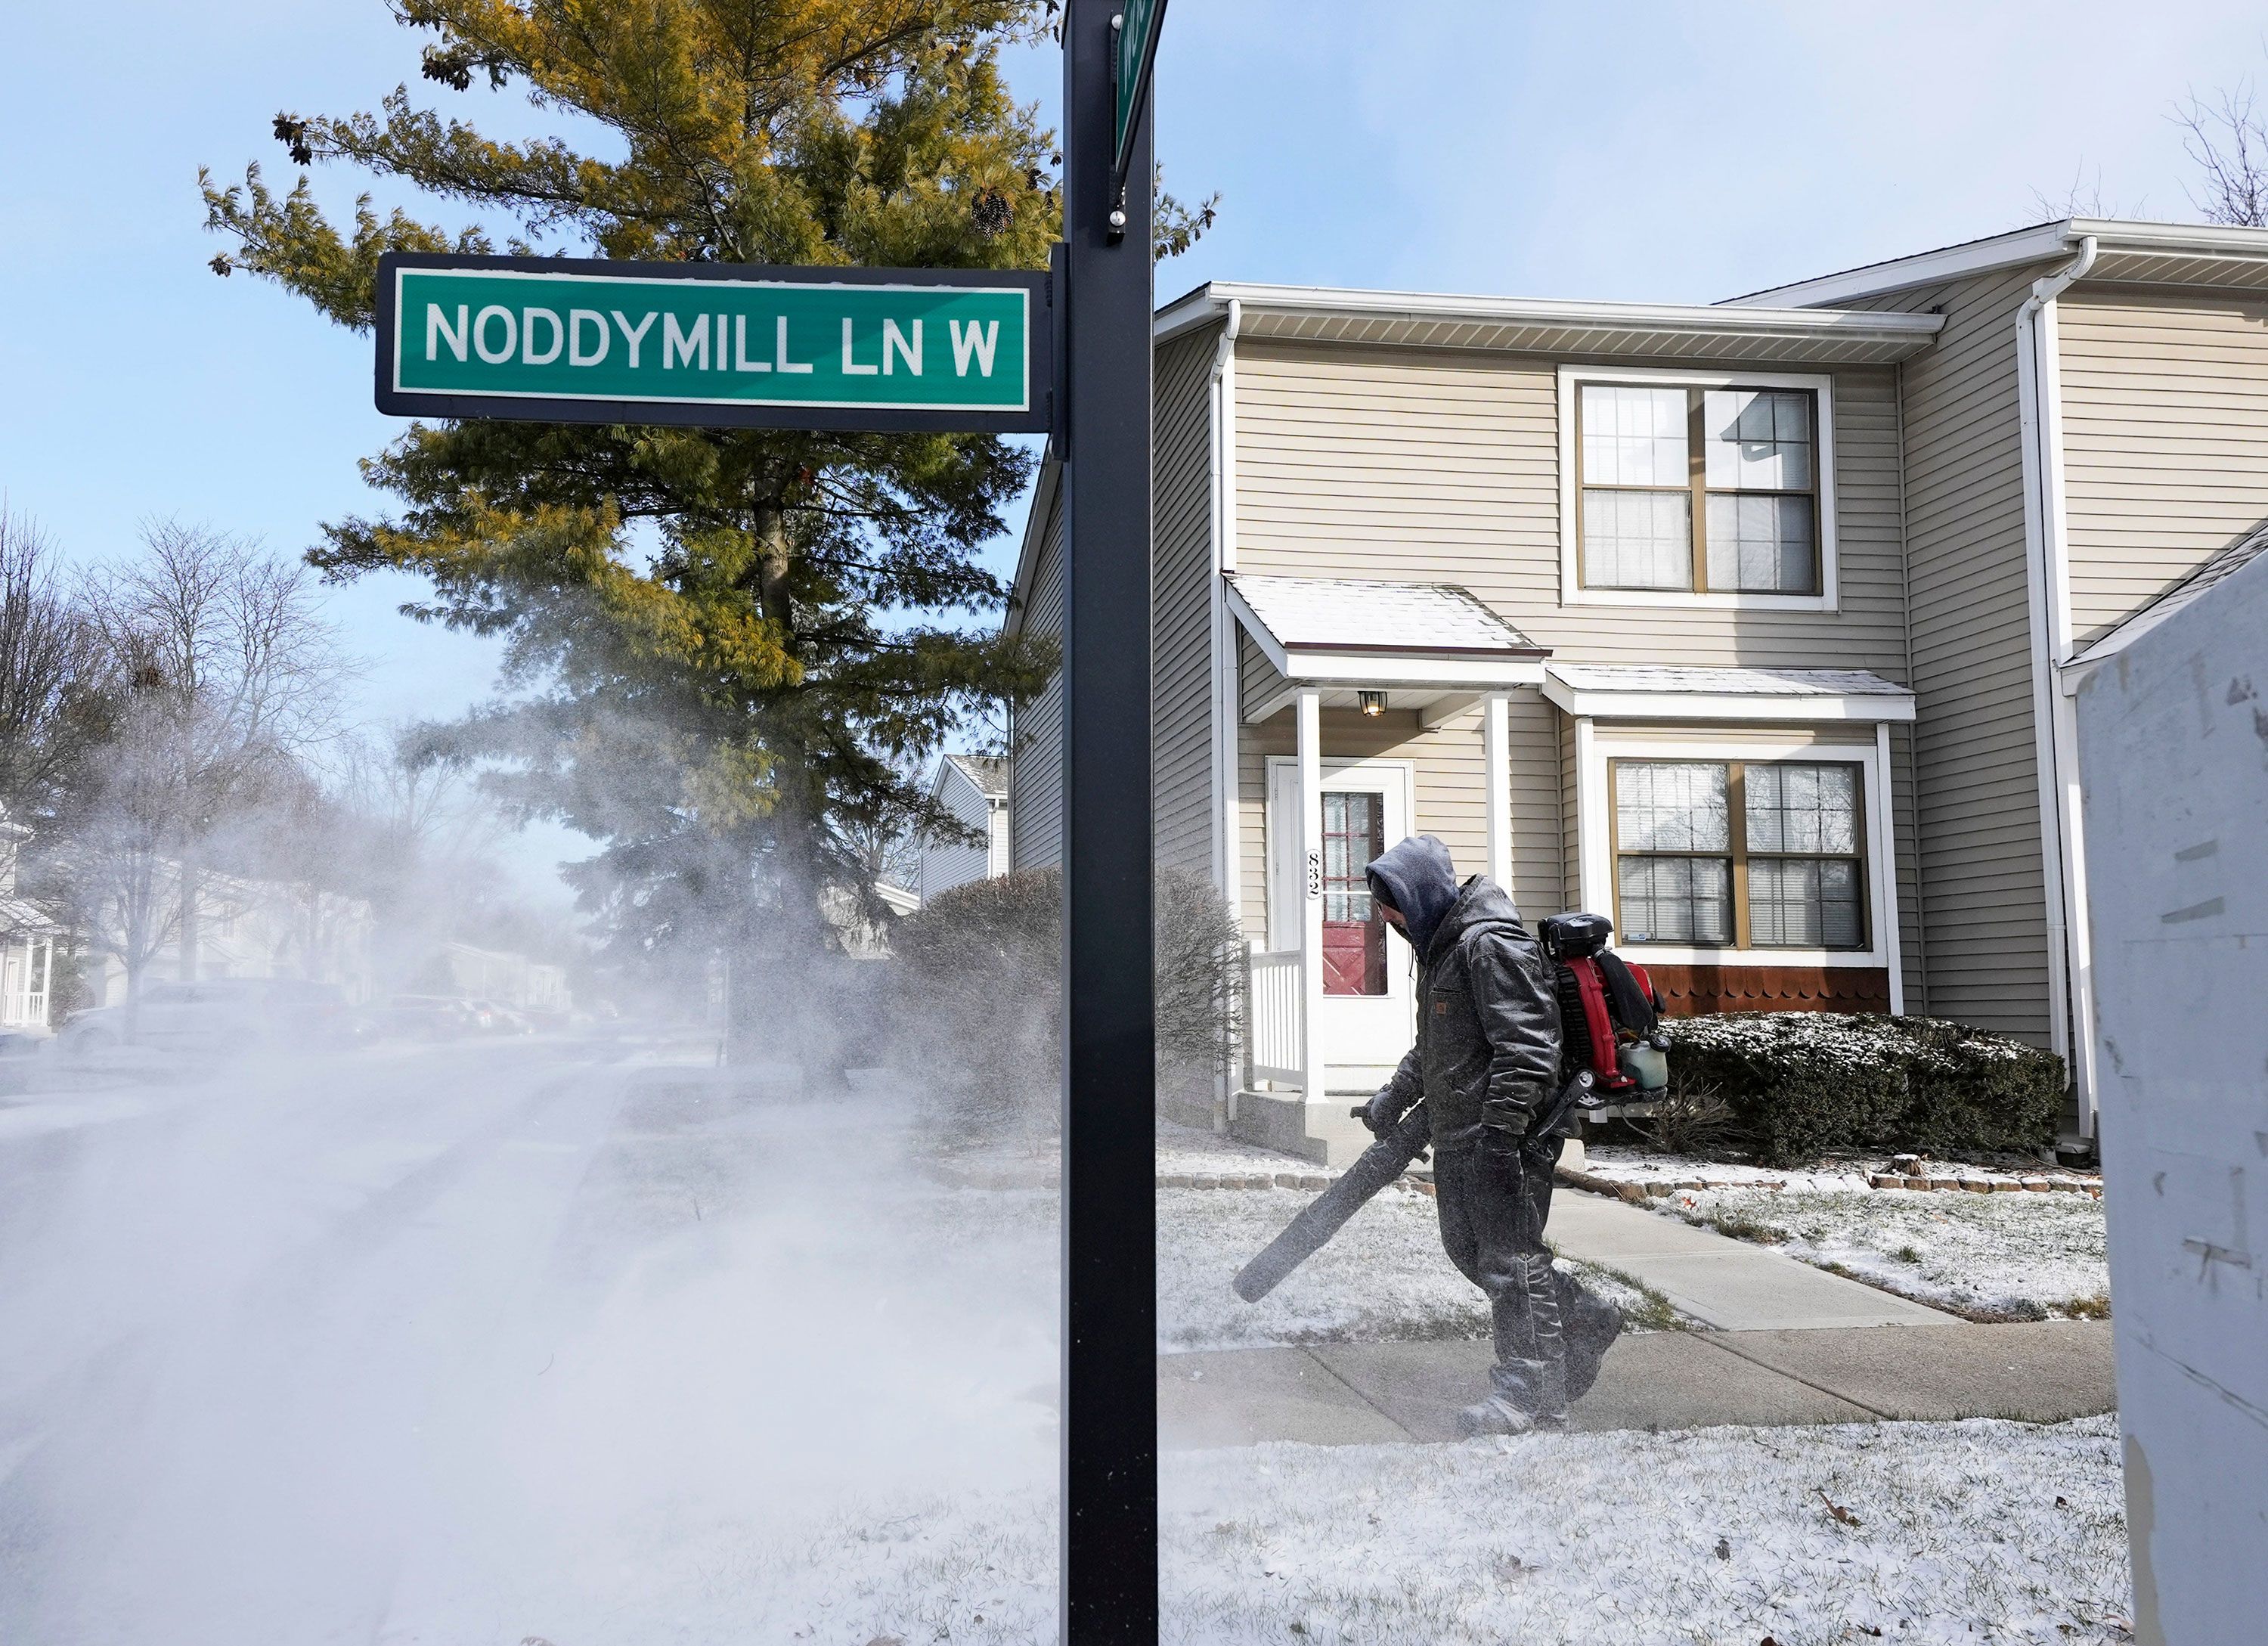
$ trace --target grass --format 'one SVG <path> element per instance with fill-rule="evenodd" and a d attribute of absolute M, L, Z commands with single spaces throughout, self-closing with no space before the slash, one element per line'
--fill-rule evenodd
<path fill-rule="evenodd" d="M 1563 1258 L 1558 1260 L 1578 1278 L 1590 1284 L 1601 1276 L 1615 1283 L 1612 1287 L 1595 1288 L 1606 1290 L 1624 1312 L 1625 1331 L 1650 1332 L 1683 1330 L 1691 1324 L 1660 1291 L 1622 1270 L 1593 1259 L 1575 1260 Z"/>

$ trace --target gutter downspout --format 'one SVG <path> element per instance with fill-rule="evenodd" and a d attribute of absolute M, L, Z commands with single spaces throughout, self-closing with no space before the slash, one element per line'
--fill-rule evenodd
<path fill-rule="evenodd" d="M 2031 661 L 2050 987 L 2050 1044 L 2066 1059 L 2074 1080 L 2081 1133 L 2091 1137 L 2095 1111 L 2090 1001 L 2085 940 L 2083 863 L 2078 860 L 2075 743 L 2058 686 L 2058 673 L 2071 654 L 2067 547 L 2065 520 L 2056 302 L 2062 293 L 2090 270 L 2097 257 L 2097 238 L 2088 234 L 2066 268 L 2036 281 L 2018 312 L 2017 332 Z"/>
<path fill-rule="evenodd" d="M 1212 869 L 1215 886 L 1225 900 L 1231 919 L 1241 923 L 1238 767 L 1240 722 L 1236 631 L 1226 599 L 1225 575 L 1235 569 L 1234 519 L 1234 347 L 1241 328 L 1241 301 L 1231 297 L 1211 373 L 1209 393 L 1211 434 L 1211 571 L 1208 591 L 1211 659 Z M 1227 1072 L 1234 1059 L 1226 1059 L 1216 1096 L 1216 1132 L 1226 1133 L 1234 1126 L 1241 1081 Z"/>

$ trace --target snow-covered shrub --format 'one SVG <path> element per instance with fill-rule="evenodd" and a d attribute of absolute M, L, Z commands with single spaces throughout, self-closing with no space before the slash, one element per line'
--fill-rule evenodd
<path fill-rule="evenodd" d="M 1810 1158 L 1830 1148 L 1874 1145 L 1888 1140 L 1907 1101 L 1903 1056 L 1910 1044 L 1892 1029 L 1889 1018 L 1800 1012 L 1720 1015 L 1664 1021 L 1671 1034 L 1670 1062 L 1681 1080 L 1706 1081 L 1725 1096 L 1766 1162 L 1778 1163 Z"/>
<path fill-rule="evenodd" d="M 973 882 L 939 895 L 893 929 L 893 947 L 898 975 L 900 1038 L 907 1065 L 949 1092 L 973 1121 L 1046 1121 L 1056 1111 L 1060 1037 L 1061 875 L 1050 867 Z M 1159 875 L 1153 893 L 1156 1044 L 1160 1082 L 1211 1075 L 1234 1046 L 1241 1022 L 1241 934 L 1219 895 L 1201 877 L 1169 871 Z"/>
<path fill-rule="evenodd" d="M 2016 1040 L 1939 1019 L 1896 1019 L 1916 1040 L 1937 1055 L 1916 1061 L 1910 1075 L 1911 1099 L 1897 1142 L 1926 1150 L 2038 1148 L 2052 1140 L 2066 1100 L 2067 1077 L 2062 1058 Z"/>
<path fill-rule="evenodd" d="M 1873 1015 L 1788 1012 L 1710 1015 L 1667 1021 L 1673 1042 L 1670 1059 L 1681 1080 L 1705 1081 L 1721 1090 L 1766 1162 L 1788 1164 L 1830 1150 L 1907 1146 L 1935 1150 L 2036 1148 L 2051 1141 L 2066 1086 L 2061 1059 L 2007 1037 L 1937 1020 Z"/>

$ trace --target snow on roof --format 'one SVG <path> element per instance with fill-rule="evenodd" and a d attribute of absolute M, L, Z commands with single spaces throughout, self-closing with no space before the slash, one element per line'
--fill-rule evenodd
<path fill-rule="evenodd" d="M 2183 579 L 2163 591 L 2071 661 L 2077 666 L 2096 662 L 2121 651 L 2258 556 L 2268 544 L 2268 522 L 2257 527 L 2194 569 Z"/>
<path fill-rule="evenodd" d="M 1909 697 L 1911 691 L 1867 671 L 1853 670 L 1593 665 L 1556 662 L 1547 666 L 1549 674 L 1578 690 L 1719 695 L 1819 696 L 1879 695 Z"/>
<path fill-rule="evenodd" d="M 40 937 L 59 935 L 62 928 L 30 904 L 18 898 L 0 897 L 0 934 Z"/>
<path fill-rule="evenodd" d="M 1002 757 L 947 753 L 945 757 L 987 799 L 1005 799 L 1008 793 L 1009 762 Z"/>
<path fill-rule="evenodd" d="M 1282 648 L 1373 652 L 1542 653 L 1548 650 L 1502 619 L 1469 591 L 1454 585 L 1245 574 L 1229 574 L 1230 584 Z"/>

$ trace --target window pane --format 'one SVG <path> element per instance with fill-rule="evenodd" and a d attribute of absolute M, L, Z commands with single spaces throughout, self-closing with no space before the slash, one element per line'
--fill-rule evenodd
<path fill-rule="evenodd" d="M 1727 495 L 1713 493 L 1707 498 L 1708 577 L 1711 590 L 1785 593 L 1817 593 L 1811 498 L 1804 496 Z"/>
<path fill-rule="evenodd" d="M 1583 476 L 1586 485 L 1624 486 L 1682 486 L 1689 482 L 1689 449 L 1686 390 L 1675 388 L 1587 385 L 1580 389 Z"/>
<path fill-rule="evenodd" d="M 1747 841 L 1749 852 L 1853 853 L 1858 851 L 1859 769 L 1853 764 L 1778 764 L 1749 765 L 1745 777 Z"/>
<path fill-rule="evenodd" d="M 1859 865 L 1851 860 L 1756 859 L 1749 863 L 1749 883 L 1751 940 L 1755 946 L 1847 948 L 1859 947 L 1862 941 Z"/>
<path fill-rule="evenodd" d="M 1815 469 L 1810 395 L 1803 391 L 1708 390 L 1704 395 L 1705 470 L 1708 487 L 1747 491 L 1808 491 L 1813 488 Z"/>
<path fill-rule="evenodd" d="M 1682 942 L 1712 945 L 1729 944 L 1733 937 L 1729 861 L 1720 858 L 1625 857 L 1619 863 L 1620 913 L 1624 941 L 1630 942 Z"/>
<path fill-rule="evenodd" d="M 1372 918 L 1372 901 L 1365 870 L 1382 850 L 1381 797 L 1372 792 L 1326 792 L 1322 796 L 1323 897 L 1325 922 L 1364 922 Z"/>
<path fill-rule="evenodd" d="M 1587 491 L 1583 498 L 1584 584 L 1591 587 L 1690 589 L 1691 586 L 1690 500 L 1689 493 Z"/>
<path fill-rule="evenodd" d="M 1621 851 L 1729 851 L 1728 767 L 1714 763 L 1622 763 L 1616 764 L 1616 838 Z"/>

